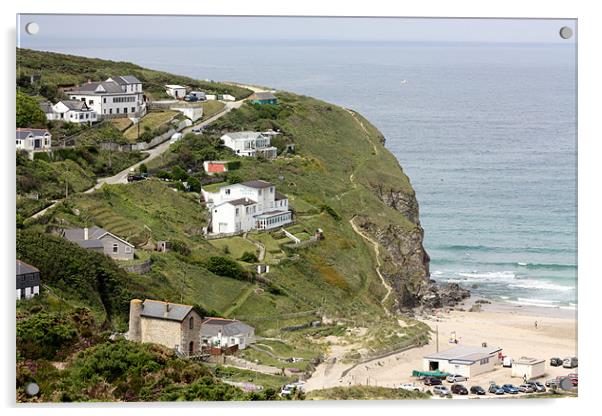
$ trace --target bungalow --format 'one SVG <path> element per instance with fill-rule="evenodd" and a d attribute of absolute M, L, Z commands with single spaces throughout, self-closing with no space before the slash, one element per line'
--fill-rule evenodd
<path fill-rule="evenodd" d="M 206 346 L 222 348 L 228 348 L 233 346 L 237 346 L 241 350 L 246 348 L 250 344 L 255 342 L 255 332 L 254 328 L 240 321 L 212 317 L 206 318 L 202 321 L 200 334 L 202 344 Z"/>
<path fill-rule="evenodd" d="M 97 226 L 87 228 L 63 229 L 60 232 L 60 236 L 84 248 L 104 254 L 116 260 L 133 260 L 135 249 L 132 244 Z"/>
<path fill-rule="evenodd" d="M 275 95 L 273 93 L 269 92 L 256 92 L 250 96 L 249 99 L 253 104 L 277 104 L 277 99 Z"/>
<path fill-rule="evenodd" d="M 459 346 L 434 354 L 423 357 L 423 371 L 439 371 L 462 375 L 469 378 L 493 370 L 495 363 L 499 363 L 499 358 L 502 348 L 496 347 L 480 347 Z"/>
<path fill-rule="evenodd" d="M 202 190 L 203 196 L 211 215 L 211 219 L 207 230 L 207 234 L 234 234 L 249 231 L 254 229 L 261 230 L 268 230 L 284 226 L 292 222 L 292 213 L 288 208 L 288 198 L 284 195 L 276 192 L 274 184 L 261 180 L 255 180 L 221 187 L 218 192 L 212 193 Z"/>
<path fill-rule="evenodd" d="M 165 85 L 165 92 L 169 95 L 177 99 L 183 99 L 186 95 L 186 88 L 187 87 L 179 85 L 178 85 L 171 84 Z"/>
<path fill-rule="evenodd" d="M 39 294 L 40 282 L 40 272 L 37 268 L 19 260 L 16 260 L 16 299 L 19 300 L 23 298 L 29 299 Z"/>
<path fill-rule="evenodd" d="M 34 152 L 47 151 L 51 150 L 51 143 L 52 136 L 48 130 L 43 129 L 16 128 L 16 146 L 17 150 L 26 150 L 32 157 Z"/>
<path fill-rule="evenodd" d="M 146 112 L 146 104 L 141 81 L 134 76 L 129 75 L 109 78 L 105 81 L 101 82 L 88 82 L 77 87 L 73 90 L 68 92 L 69 99 L 83 101 L 87 104 L 87 106 L 96 112 L 98 118 L 133 117 L 142 117 Z"/>
<path fill-rule="evenodd" d="M 233 150 L 237 155 L 245 157 L 256 157 L 275 158 L 277 155 L 277 148 L 270 145 L 272 135 L 266 133 L 247 131 L 235 132 L 222 135 L 220 139 L 225 146 Z"/>
<path fill-rule="evenodd" d="M 91 123 L 97 121 L 97 113 L 87 105 L 85 101 L 77 100 L 63 100 L 52 106 L 53 120 L 61 120 L 74 123 Z"/>
<path fill-rule="evenodd" d="M 198 355 L 199 350 L 199 343 L 202 319 L 192 306 L 180 304 L 147 299 L 143 302 L 138 299 L 131 299 L 130 304 L 129 329 L 125 337 L 132 342 L 155 343 L 173 349 L 180 354 L 188 356 Z"/>
<path fill-rule="evenodd" d="M 212 175 L 216 174 L 217 173 L 224 173 L 228 171 L 228 161 L 204 161 L 203 164 L 204 170 L 207 174 Z"/>

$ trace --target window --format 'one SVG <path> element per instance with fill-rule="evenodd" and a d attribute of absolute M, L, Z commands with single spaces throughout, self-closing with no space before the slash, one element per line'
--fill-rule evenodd
<path fill-rule="evenodd" d="M 489 362 L 489 358 L 485 358 L 480 360 L 480 365 L 483 365 L 488 363 Z"/>
<path fill-rule="evenodd" d="M 127 246 L 125 246 L 125 253 L 129 253 L 128 254 L 132 252 L 131 247 Z"/>
<path fill-rule="evenodd" d="M 226 189 L 225 192 L 226 195 L 230 195 L 230 189 Z"/>
<path fill-rule="evenodd" d="M 112 251 L 114 254 L 118 253 L 118 244 L 116 243 L 115 242 L 112 246 Z"/>
<path fill-rule="evenodd" d="M 189 329 L 194 329 L 194 318 L 192 317 L 190 317 L 189 322 Z"/>
<path fill-rule="evenodd" d="M 127 114 L 128 112 L 128 108 L 126 107 L 124 107 L 124 113 Z"/>
<path fill-rule="evenodd" d="M 107 102 L 105 97 L 104 99 L 103 97 L 103 103 L 106 103 Z"/>
<path fill-rule="evenodd" d="M 258 190 L 258 195 L 261 196 L 262 194 L 262 190 L 260 190 L 262 189 Z"/>
<path fill-rule="evenodd" d="M 135 112 L 135 107 L 131 107 L 131 111 L 132 113 Z"/>
<path fill-rule="evenodd" d="M 239 215 L 239 208 L 236 208 L 235 211 L 235 215 Z"/>
<path fill-rule="evenodd" d="M 93 105 L 94 104 L 94 100 L 89 100 L 88 103 L 89 105 Z"/>
<path fill-rule="evenodd" d="M 273 193 L 274 192 L 274 188 L 272 187 L 268 188 L 270 189 L 270 193 Z"/>

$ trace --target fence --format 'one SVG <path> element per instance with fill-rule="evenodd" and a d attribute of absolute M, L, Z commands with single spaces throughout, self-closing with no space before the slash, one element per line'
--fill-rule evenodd
<path fill-rule="evenodd" d="M 152 261 L 153 260 L 149 259 L 145 261 L 144 262 L 132 265 L 124 265 L 120 266 L 122 269 L 126 271 L 131 273 L 144 274 L 150 272 L 152 264 Z"/>

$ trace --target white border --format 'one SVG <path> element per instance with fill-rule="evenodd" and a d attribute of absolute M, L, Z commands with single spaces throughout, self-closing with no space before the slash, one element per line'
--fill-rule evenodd
<path fill-rule="evenodd" d="M 580 398 L 573 400 L 517 400 L 471 403 L 440 401 L 433 403 L 352 402 L 287 404 L 228 403 L 208 405 L 198 404 L 177 405 L 159 404 L 145 410 L 129 405 L 112 405 L 108 411 L 119 414 L 147 412 L 163 416 L 172 409 L 182 412 L 222 412 L 305 415 L 318 412 L 334 413 L 340 410 L 348 414 L 366 414 L 374 408 L 377 412 L 405 413 L 428 412 L 460 412 L 464 415 L 477 414 L 503 414 L 526 411 L 547 414 L 572 414 L 601 406 L 596 401 L 600 383 L 594 376 L 594 367 L 599 367 L 596 353 L 599 346 L 600 312 L 595 309 L 601 291 L 599 267 L 595 261 L 600 246 L 600 177 L 600 130 L 597 122 L 600 118 L 600 76 L 602 69 L 600 61 L 601 17 L 595 6 L 596 2 L 540 1 L 509 0 L 493 2 L 472 0 L 399 2 L 376 0 L 369 1 L 309 0 L 293 2 L 270 0 L 246 0 L 166 2 L 104 0 L 97 2 L 46 2 L 30 0 L 3 1 L 1 18 L 4 33 L 2 74 L 5 96 L 0 102 L 0 113 L 5 134 L 2 151 L 4 174 L 0 182 L 3 196 L 11 202 L 2 205 L 4 238 L 3 264 L 12 266 L 14 254 L 14 204 L 14 172 L 10 172 L 14 164 L 12 130 L 14 123 L 14 75 L 15 13 L 74 13 L 275 15 L 389 16 L 578 18 L 579 44 L 579 274 L 579 342 L 581 383 Z M 27 414 L 105 414 L 107 409 L 92 406 L 28 408 L 14 409 L 14 304 L 11 271 L 6 265 L 5 286 L 2 353 L 3 362 L 2 403 L 11 414 L 17 411 Z"/>

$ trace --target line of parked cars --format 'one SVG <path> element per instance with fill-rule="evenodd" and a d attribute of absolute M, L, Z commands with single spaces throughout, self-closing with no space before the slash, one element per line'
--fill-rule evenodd
<path fill-rule="evenodd" d="M 561 366 L 564 368 L 573 368 L 578 367 L 578 358 L 576 357 L 567 357 L 563 359 L 561 359 L 557 357 L 554 357 L 550 359 L 550 361 L 549 366 L 557 367 Z"/>
<path fill-rule="evenodd" d="M 565 378 L 567 378 L 570 380 L 573 387 L 578 387 L 578 373 L 571 373 L 566 376 L 559 376 L 555 378 L 547 380 L 545 383 L 545 386 L 551 388 L 560 388 L 561 381 Z"/>
<path fill-rule="evenodd" d="M 458 384 L 468 380 L 465 376 L 457 375 L 451 375 L 446 377 L 446 381 L 452 384 L 451 388 L 444 386 L 442 380 L 434 377 L 425 377 L 424 382 L 425 386 L 433 386 L 432 393 L 441 396 L 445 396 L 453 394 L 460 395 L 466 395 L 470 394 L 479 395 L 486 395 L 487 393 L 497 395 L 525 393 L 538 393 L 546 391 L 546 386 L 540 382 L 535 380 L 530 380 L 518 386 L 509 383 L 500 386 L 492 382 L 487 390 L 478 385 L 472 386 L 468 389 L 462 384 Z"/>

